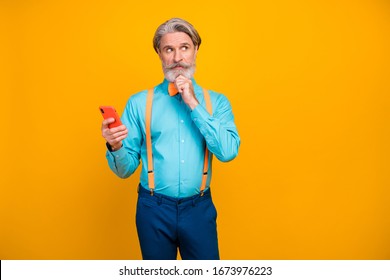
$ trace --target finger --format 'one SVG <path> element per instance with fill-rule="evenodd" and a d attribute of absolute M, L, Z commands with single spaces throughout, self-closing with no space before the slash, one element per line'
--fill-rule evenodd
<path fill-rule="evenodd" d="M 110 128 L 109 128 L 111 133 L 113 134 L 121 131 L 127 130 L 126 126 L 122 124 L 122 125 L 116 127 Z"/>
<path fill-rule="evenodd" d="M 104 128 L 108 128 L 108 125 L 114 122 L 116 120 L 113 118 L 107 118 L 109 119 L 104 119 L 102 123 L 102 129 Z"/>
<path fill-rule="evenodd" d="M 178 76 L 177 76 L 174 82 L 176 83 L 174 84 L 183 83 L 187 81 L 189 80 L 185 77 L 186 76 L 180 75 Z"/>
<path fill-rule="evenodd" d="M 180 74 L 176 77 L 175 81 L 178 81 L 184 79 L 182 78 L 186 78 L 181 74 Z"/>
<path fill-rule="evenodd" d="M 175 81 L 175 84 L 180 85 L 178 86 L 186 84 L 192 85 L 192 80 L 187 78 L 183 76 L 179 76 Z"/>
<path fill-rule="evenodd" d="M 122 136 L 117 138 L 118 142 L 120 142 L 125 139 L 126 139 L 127 135 L 128 134 Z"/>
<path fill-rule="evenodd" d="M 126 140 L 127 134 L 126 134 L 124 135 L 123 135 L 114 139 L 108 139 L 107 142 L 111 145 L 113 146 L 114 145 L 118 144 L 124 140 L 125 138 Z"/>
<path fill-rule="evenodd" d="M 187 82 L 183 81 L 179 81 L 175 84 L 176 86 L 176 87 L 181 94 L 185 88 L 186 84 L 188 84 Z"/>
<path fill-rule="evenodd" d="M 114 139 L 124 136 L 126 137 L 128 133 L 127 129 L 123 131 L 120 131 L 111 135 L 112 139 Z"/>
<path fill-rule="evenodd" d="M 176 80 L 181 81 L 190 81 L 190 79 L 189 79 L 183 75 L 181 74 L 177 76 L 176 79 Z"/>
<path fill-rule="evenodd" d="M 115 120 L 115 118 L 111 118 L 113 117 L 103 120 L 103 123 L 108 124 L 113 123 Z"/>
<path fill-rule="evenodd" d="M 102 129 L 102 135 L 106 140 L 107 141 L 111 141 L 117 137 L 118 135 L 120 136 L 124 134 L 128 135 L 128 131 L 126 127 L 127 126 L 121 125 L 121 126 L 114 128 L 111 129 L 107 127 L 108 128 Z"/>

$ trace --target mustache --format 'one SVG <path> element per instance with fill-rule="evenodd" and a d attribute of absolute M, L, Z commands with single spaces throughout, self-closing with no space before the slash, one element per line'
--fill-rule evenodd
<path fill-rule="evenodd" d="M 179 62 L 177 63 L 173 63 L 168 65 L 164 65 L 164 68 L 167 69 L 172 69 L 179 66 L 185 68 L 190 68 L 191 66 L 191 64 L 188 64 L 183 62 Z"/>

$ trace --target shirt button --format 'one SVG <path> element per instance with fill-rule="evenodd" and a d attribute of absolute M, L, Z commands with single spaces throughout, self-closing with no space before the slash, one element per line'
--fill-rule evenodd
<path fill-rule="evenodd" d="M 181 163 L 184 163 L 184 160 L 181 160 Z"/>
<path fill-rule="evenodd" d="M 183 138 L 181 141 L 181 143 L 184 143 L 185 142 Z"/>
<path fill-rule="evenodd" d="M 184 123 L 184 120 L 180 120 L 181 123 Z"/>

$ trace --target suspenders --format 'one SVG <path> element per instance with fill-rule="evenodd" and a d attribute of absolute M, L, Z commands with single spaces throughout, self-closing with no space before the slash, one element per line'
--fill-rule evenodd
<path fill-rule="evenodd" d="M 153 98 L 154 93 L 153 89 L 149 89 L 147 94 L 146 105 L 145 121 L 146 137 L 147 159 L 148 181 L 151 194 L 153 196 L 155 185 L 154 177 L 153 158 L 152 152 L 151 133 L 151 118 Z M 200 188 L 200 195 L 203 196 L 203 193 L 206 187 L 206 183 L 208 174 L 209 164 L 209 152 L 206 145 L 204 156 L 204 164 L 203 169 L 202 182 Z M 212 106 L 208 90 L 203 89 L 204 97 L 207 111 L 212 115 Z"/>

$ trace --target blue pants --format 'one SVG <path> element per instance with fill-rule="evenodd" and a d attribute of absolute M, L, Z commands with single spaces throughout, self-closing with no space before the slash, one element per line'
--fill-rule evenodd
<path fill-rule="evenodd" d="M 216 223 L 217 213 L 212 200 L 210 190 L 205 191 L 203 196 L 197 195 L 186 198 L 174 198 L 156 193 L 152 196 L 149 191 L 139 185 L 136 219 L 137 230 L 143 258 L 145 260 L 175 260 L 177 257 L 177 249 L 179 249 L 182 260 L 214 260 L 219 259 L 219 255 Z"/>

